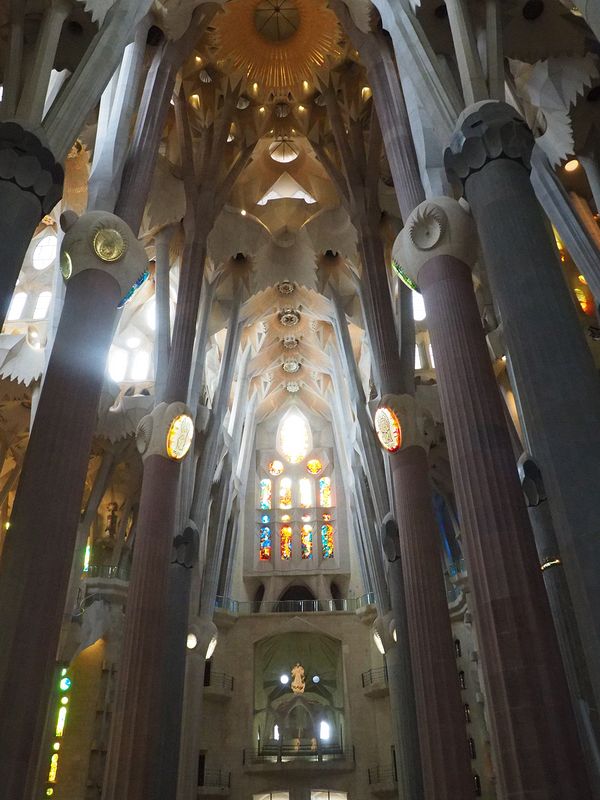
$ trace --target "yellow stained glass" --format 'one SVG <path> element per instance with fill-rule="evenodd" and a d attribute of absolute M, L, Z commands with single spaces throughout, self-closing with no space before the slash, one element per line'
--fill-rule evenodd
<path fill-rule="evenodd" d="M 58 765 L 59 757 L 59 753 L 54 753 L 51 758 L 49 771 L 48 778 L 48 783 L 55 783 L 56 781 Z"/>
<path fill-rule="evenodd" d="M 292 482 L 290 478 L 283 478 L 280 480 L 279 491 L 279 503 L 281 508 L 292 508 Z"/>
<path fill-rule="evenodd" d="M 331 477 L 322 477 L 319 481 L 319 486 L 320 506 L 325 508 L 329 508 L 332 504 L 331 487 Z"/>
<path fill-rule="evenodd" d="M 58 737 L 62 737 L 64 730 L 65 723 L 67 714 L 67 710 L 66 706 L 62 706 L 58 712 L 56 729 L 55 730 L 55 735 Z"/>
<path fill-rule="evenodd" d="M 303 524 L 301 531 L 301 555 L 302 559 L 312 559 L 313 539 L 313 529 L 311 524 Z"/>
<path fill-rule="evenodd" d="M 318 475 L 322 471 L 323 467 L 322 462 L 318 459 L 312 459 L 307 462 L 306 467 L 307 471 L 313 475 Z"/>
<path fill-rule="evenodd" d="M 290 559 L 292 554 L 292 529 L 290 525 L 281 526 L 280 535 L 280 547 L 281 559 L 284 560 Z"/>
<path fill-rule="evenodd" d="M 193 421 L 189 415 L 185 414 L 181 414 L 174 418 L 168 430 L 166 446 L 168 456 L 175 460 L 181 460 L 187 453 L 191 445 L 193 437 L 194 427 Z"/>
<path fill-rule="evenodd" d="M 376 434 L 382 447 L 389 452 L 393 453 L 398 451 L 402 444 L 402 433 L 400 423 L 396 414 L 390 407 L 382 406 L 376 410 L 374 422 Z"/>

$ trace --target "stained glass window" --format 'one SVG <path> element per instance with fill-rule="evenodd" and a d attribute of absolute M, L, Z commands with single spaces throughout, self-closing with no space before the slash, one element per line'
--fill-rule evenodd
<path fill-rule="evenodd" d="M 304 524 L 301 529 L 301 555 L 302 559 L 312 559 L 313 537 L 313 529 L 311 524 Z"/>
<path fill-rule="evenodd" d="M 307 462 L 306 467 L 307 471 L 311 474 L 317 476 L 322 470 L 322 462 L 318 459 L 312 459 Z"/>
<path fill-rule="evenodd" d="M 331 558 L 334 556 L 334 531 L 331 524 L 326 523 L 321 526 L 321 537 L 322 555 L 324 559 Z"/>
<path fill-rule="evenodd" d="M 268 524 L 270 521 L 270 516 L 267 514 L 262 514 L 260 520 L 262 524 Z"/>
<path fill-rule="evenodd" d="M 271 529 L 269 525 L 262 525 L 260 529 L 260 548 L 259 557 L 261 561 L 269 561 L 271 558 L 272 548 L 271 533 Z"/>
<path fill-rule="evenodd" d="M 331 487 L 331 477 L 323 477 L 319 479 L 319 484 L 320 506 L 325 508 L 329 508 L 332 506 Z"/>
<path fill-rule="evenodd" d="M 283 463 L 279 460 L 275 460 L 270 462 L 268 466 L 268 471 L 270 475 L 274 476 L 278 476 L 283 473 L 284 468 Z"/>
<path fill-rule="evenodd" d="M 313 500 L 312 481 L 307 478 L 301 478 L 299 482 L 300 504 L 300 508 L 310 508 L 313 504 Z"/>
<path fill-rule="evenodd" d="M 280 480 L 279 489 L 279 503 L 281 508 L 292 508 L 292 483 L 291 479 L 286 477 Z"/>
<path fill-rule="evenodd" d="M 284 560 L 290 559 L 292 554 L 292 528 L 288 525 L 281 526 L 280 535 L 280 547 L 281 559 Z"/>
<path fill-rule="evenodd" d="M 297 464 L 303 461 L 307 454 L 311 446 L 311 432 L 307 421 L 304 416 L 297 412 L 293 412 L 288 414 L 282 421 L 278 433 L 278 450 L 290 463 Z"/>
<path fill-rule="evenodd" d="M 271 509 L 272 498 L 271 479 L 261 479 L 259 485 L 259 507 L 262 509 Z"/>

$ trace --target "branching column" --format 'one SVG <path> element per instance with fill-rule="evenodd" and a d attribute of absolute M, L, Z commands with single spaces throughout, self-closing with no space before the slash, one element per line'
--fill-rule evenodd
<path fill-rule="evenodd" d="M 28 766 L 35 766 L 39 733 L 38 714 L 43 718 L 58 644 L 92 436 L 96 422 L 97 406 L 118 303 L 147 266 L 145 251 L 126 224 L 114 215 L 103 212 L 89 213 L 78 219 L 72 212 L 62 220 L 67 229 L 61 256 L 65 276 L 73 272 L 67 286 L 64 307 L 29 443 L 12 512 L 11 525 L 0 563 L 0 629 L 3 635 L 0 650 L 0 695 L 3 709 L 0 721 L 0 779 L 7 797 L 18 800 L 29 796 L 25 788 Z"/>
<path fill-rule="evenodd" d="M 522 494 L 500 397 L 485 342 L 467 260 L 477 251 L 472 220 L 455 200 L 442 198 L 418 206 L 400 235 L 396 253 L 400 262 L 422 289 L 436 363 L 438 382 L 456 494 L 463 530 L 463 540 L 476 608 L 476 623 L 487 690 L 500 798 L 515 800 L 590 798 L 590 792 L 552 619 L 538 563 L 534 541 Z"/>
<path fill-rule="evenodd" d="M 600 478 L 600 381 L 582 333 L 548 227 L 529 181 L 529 159 L 533 145 L 533 134 L 511 106 L 491 101 L 465 110 L 445 159 L 450 178 L 462 187 L 477 225 L 493 295 L 499 309 L 521 409 L 528 449 L 542 470 L 580 632 L 597 700 L 600 695 L 600 520 L 598 513 L 598 482 Z"/>

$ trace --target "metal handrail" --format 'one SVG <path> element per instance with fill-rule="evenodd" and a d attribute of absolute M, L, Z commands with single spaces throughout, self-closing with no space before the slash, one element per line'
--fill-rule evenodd
<path fill-rule="evenodd" d="M 307 760 L 319 763 L 337 760 L 355 760 L 355 753 L 354 746 L 346 747 L 339 743 L 324 744 L 318 740 L 314 742 L 291 744 L 293 743 L 274 742 L 262 745 L 250 754 L 244 748 L 243 755 L 243 763 L 283 763 L 295 760 Z"/>
<path fill-rule="evenodd" d="M 305 613 L 324 612 L 328 613 L 339 612 L 354 612 L 375 602 L 373 593 L 369 592 L 361 597 L 353 598 L 302 600 L 266 601 L 239 601 L 223 596 L 217 596 L 215 600 L 215 608 L 225 610 L 234 615 L 245 615 L 255 613 Z"/>
<path fill-rule="evenodd" d="M 231 784 L 231 772 L 220 769 L 206 769 L 199 786 L 225 788 L 230 788 Z"/>
<path fill-rule="evenodd" d="M 375 765 L 375 766 L 368 768 L 368 781 L 369 785 L 380 783 L 388 783 L 397 782 L 397 776 L 396 771 L 393 765 L 386 767 L 382 767 L 379 765 Z"/>
<path fill-rule="evenodd" d="M 83 575 L 88 578 L 115 579 L 126 581 L 129 581 L 130 571 L 130 564 L 123 564 L 118 566 L 108 565 L 90 565 Z"/>
<path fill-rule="evenodd" d="M 365 688 L 376 683 L 388 683 L 388 675 L 387 666 L 384 665 L 383 667 L 371 669 L 361 674 L 362 684 L 363 688 Z"/>
<path fill-rule="evenodd" d="M 210 674 L 205 674 L 204 685 L 206 687 L 218 688 L 233 691 L 234 681 L 234 677 L 225 673 L 215 672 L 211 670 Z"/>

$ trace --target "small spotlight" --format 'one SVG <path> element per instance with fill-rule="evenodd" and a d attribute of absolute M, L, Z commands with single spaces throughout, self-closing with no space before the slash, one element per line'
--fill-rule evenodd
<path fill-rule="evenodd" d="M 246 216 L 247 215 L 247 211 L 244 209 L 242 209 L 241 212 L 240 212 L 242 216 Z"/>
<path fill-rule="evenodd" d="M 568 161 L 567 161 L 565 165 L 564 166 L 565 171 L 570 173 L 575 171 L 579 168 L 580 164 L 580 163 L 577 159 L 573 159 Z"/>
<path fill-rule="evenodd" d="M 312 678 L 313 683 L 316 684 L 320 683 L 320 676 L 316 675 Z"/>
<path fill-rule="evenodd" d="M 285 674 L 282 674 L 279 679 L 281 684 L 283 685 L 287 685 L 289 682 L 289 676 Z"/>
<path fill-rule="evenodd" d="M 195 634 L 191 632 L 187 635 L 187 639 L 186 643 L 187 649 L 192 650 L 197 646 L 197 638 Z"/>

